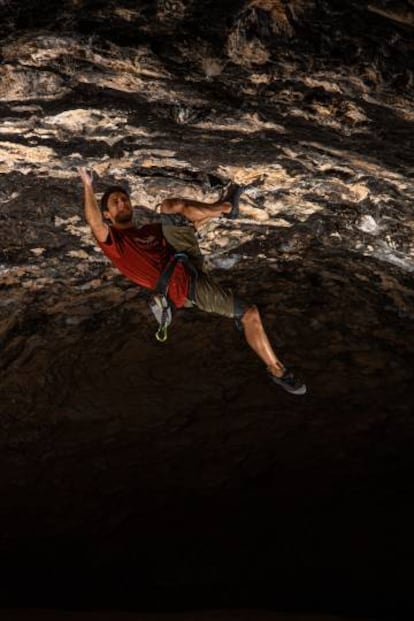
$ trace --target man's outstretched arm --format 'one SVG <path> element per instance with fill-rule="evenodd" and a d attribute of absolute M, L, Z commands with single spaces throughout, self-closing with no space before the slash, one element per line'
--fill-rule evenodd
<path fill-rule="evenodd" d="M 108 225 L 104 222 L 102 215 L 97 202 L 93 188 L 92 176 L 87 171 L 86 167 L 79 167 L 78 170 L 82 180 L 84 188 L 84 196 L 85 218 L 97 240 L 101 242 L 105 242 L 108 236 L 109 229 Z"/>

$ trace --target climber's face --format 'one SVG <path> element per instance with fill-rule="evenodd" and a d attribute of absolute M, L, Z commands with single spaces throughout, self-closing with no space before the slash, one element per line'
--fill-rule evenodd
<path fill-rule="evenodd" d="M 132 222 L 133 212 L 131 202 L 129 196 L 125 193 L 121 191 L 116 191 L 111 193 L 107 201 L 107 209 L 104 214 L 114 225 L 119 224 L 124 225 Z"/>

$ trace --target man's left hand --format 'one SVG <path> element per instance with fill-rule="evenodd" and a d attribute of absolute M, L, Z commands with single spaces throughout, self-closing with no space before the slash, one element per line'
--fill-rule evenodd
<path fill-rule="evenodd" d="M 86 167 L 78 167 L 78 171 L 85 186 L 89 186 L 92 187 L 93 183 L 93 171 L 88 171 Z"/>

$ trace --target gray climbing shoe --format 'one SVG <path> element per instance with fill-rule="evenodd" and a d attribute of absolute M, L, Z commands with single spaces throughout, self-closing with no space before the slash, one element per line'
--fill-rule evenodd
<path fill-rule="evenodd" d="M 281 377 L 277 377 L 268 371 L 268 375 L 273 383 L 280 385 L 283 389 L 292 394 L 297 395 L 302 395 L 306 394 L 307 390 L 306 384 L 302 380 L 295 376 L 291 370 L 286 369 L 284 373 Z"/>

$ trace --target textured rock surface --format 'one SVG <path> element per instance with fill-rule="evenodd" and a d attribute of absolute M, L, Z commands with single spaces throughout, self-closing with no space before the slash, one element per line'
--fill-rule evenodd
<path fill-rule="evenodd" d="M 269 605 L 295 609 L 299 590 L 305 606 L 328 610 L 394 610 L 409 601 L 406 565 L 413 547 L 408 506 L 412 487 L 414 305 L 413 2 L 238 1 L 116 2 L 72 0 L 45 3 L 0 1 L 3 30 L 0 71 L 0 218 L 1 470 L 0 541 L 8 576 L 2 587 L 5 601 L 20 603 L 19 585 L 26 584 L 24 601 L 41 603 L 78 601 L 155 606 L 172 607 L 190 599 L 194 604 Z M 155 204 L 172 194 L 214 201 L 227 179 L 252 184 L 243 199 L 238 222 L 216 221 L 203 231 L 202 247 L 218 279 L 259 305 L 272 340 L 287 362 L 300 368 L 311 390 L 299 401 L 268 385 L 263 370 L 229 322 L 194 311 L 178 312 L 167 346 L 159 346 L 153 339 L 154 326 L 143 293 L 116 272 L 97 249 L 83 219 L 81 189 L 75 168 L 82 163 L 94 169 L 98 194 L 111 182 L 124 182 L 131 191 L 138 223 L 156 219 Z"/>

